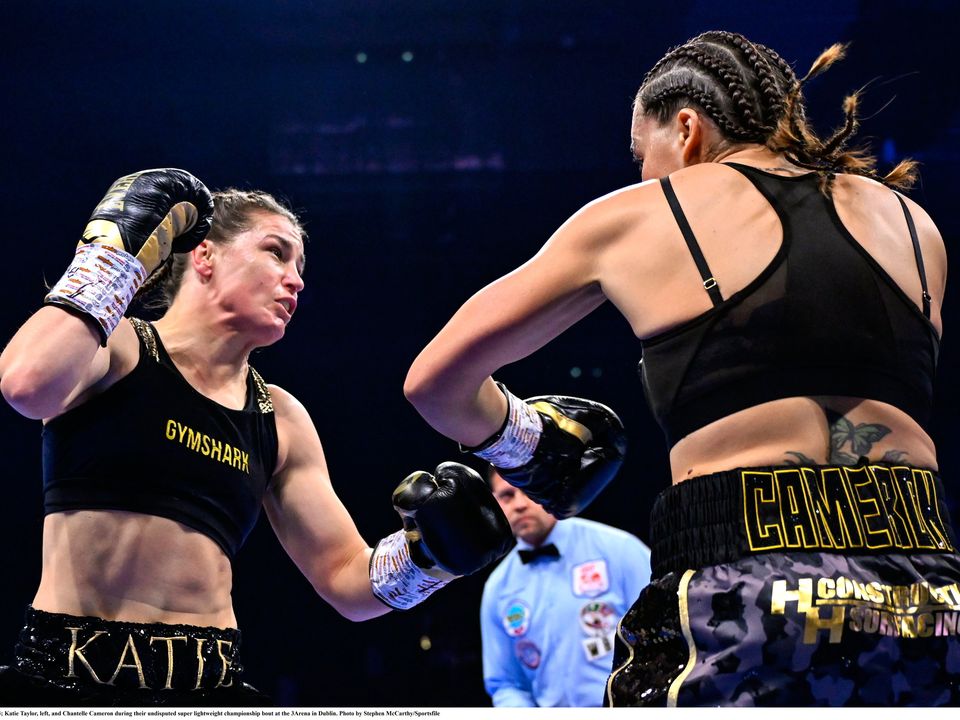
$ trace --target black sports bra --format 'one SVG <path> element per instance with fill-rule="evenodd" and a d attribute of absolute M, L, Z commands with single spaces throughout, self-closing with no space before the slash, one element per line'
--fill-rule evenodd
<path fill-rule="evenodd" d="M 154 328 L 146 321 L 130 318 L 141 342 L 139 362 L 134 369 L 104 392 L 47 423 L 43 431 L 44 513 L 83 509 L 124 510 L 170 518 L 213 538 L 232 559 L 257 521 L 264 493 L 276 466 L 278 441 L 272 401 L 266 384 L 252 366 L 248 374 L 246 406 L 240 410 L 229 409 L 200 394 L 184 379 L 166 352 Z"/>
<path fill-rule="evenodd" d="M 816 173 L 786 178 L 740 164 L 726 163 L 749 179 L 777 212 L 783 231 L 782 245 L 773 260 L 750 284 L 724 301 L 667 177 L 660 181 L 672 211 L 696 263 L 714 307 L 702 315 L 642 342 L 641 373 L 648 402 L 671 446 L 686 435 L 722 417 L 770 400 L 799 396 L 828 395 L 859 397 L 886 402 L 904 411 L 924 427 L 929 422 L 940 340 L 929 318 L 930 308 L 922 257 L 912 217 L 898 194 L 914 248 L 923 290 L 922 312 L 844 227 L 830 198 L 821 193 Z"/>

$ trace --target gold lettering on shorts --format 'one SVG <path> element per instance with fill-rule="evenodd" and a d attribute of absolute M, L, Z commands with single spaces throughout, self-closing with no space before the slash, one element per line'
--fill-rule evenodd
<path fill-rule="evenodd" d="M 228 658 L 224 656 L 223 649 L 224 645 L 228 646 L 228 649 L 232 649 L 233 642 L 218 638 L 217 645 L 218 654 L 221 660 L 222 667 L 220 677 L 216 687 L 231 687 L 233 683 L 233 678 L 231 677 L 229 682 L 224 683 L 227 673 L 231 666 L 232 662 Z"/>
<path fill-rule="evenodd" d="M 798 577 L 795 588 L 790 588 L 785 580 L 774 581 L 771 586 L 770 613 L 776 615 L 794 615 L 803 626 L 803 642 L 810 645 L 817 642 L 820 631 L 828 631 L 830 644 L 840 642 L 844 629 L 863 634 L 876 634 L 909 639 L 931 637 L 957 636 L 960 616 L 960 588 L 957 583 L 943 586 L 931 586 L 927 581 L 901 586 L 886 585 L 875 581 L 867 582 L 842 576 L 834 577 Z"/>
<path fill-rule="evenodd" d="M 779 522 L 779 500 L 777 496 L 773 473 L 765 472 L 744 472 L 742 476 L 744 513 L 747 533 L 752 551 L 759 551 L 784 548 L 782 529 Z"/>
<path fill-rule="evenodd" d="M 784 614 L 787 602 L 797 602 L 797 612 L 804 613 L 811 608 L 813 596 L 812 594 L 813 582 L 811 578 L 800 578 L 797 590 L 787 590 L 787 585 L 785 580 L 774 581 L 771 602 L 771 614 Z"/>
<path fill-rule="evenodd" d="M 936 615 L 936 627 L 934 635 L 939 636 L 948 636 L 957 635 L 958 627 L 958 620 L 960 620 L 960 612 L 953 612 L 955 613 Z"/>
<path fill-rule="evenodd" d="M 799 468 L 776 472 L 776 477 L 779 495 L 782 500 L 781 513 L 782 524 L 784 529 L 785 547 L 794 548 L 806 548 L 820 545 L 819 533 L 814 518 L 809 483 Z M 804 473 L 812 473 L 811 469 L 804 469 Z"/>
<path fill-rule="evenodd" d="M 96 631 L 82 646 L 78 647 L 79 632 L 80 628 L 69 627 L 65 629 L 70 630 L 72 640 L 70 648 L 68 652 L 68 672 L 66 677 L 78 677 L 75 672 L 74 660 L 78 658 L 91 676 L 94 681 L 99 684 L 106 684 L 97 675 L 92 667 L 83 654 L 84 649 L 99 637 L 107 633 L 103 630 Z"/>
<path fill-rule="evenodd" d="M 197 656 L 198 666 L 196 684 L 194 689 L 200 689 L 202 680 L 204 665 L 204 661 L 202 653 L 202 647 L 205 640 L 204 638 L 196 638 L 197 646 Z"/>
<path fill-rule="evenodd" d="M 824 468 L 819 479 L 815 478 L 812 493 L 816 517 L 820 520 L 826 547 L 841 549 L 863 546 L 860 522 L 855 511 L 856 507 L 851 494 L 851 490 L 845 474 L 838 468 Z"/>
<path fill-rule="evenodd" d="M 174 660 L 173 641 L 178 640 L 188 641 L 187 636 L 176 636 L 164 637 L 152 636 L 149 641 L 150 646 L 156 641 L 166 642 L 167 646 L 167 672 L 165 685 L 162 689 L 167 690 L 172 689 L 172 681 L 174 669 Z"/>
<path fill-rule="evenodd" d="M 892 469 L 880 466 L 874 466 L 870 469 L 879 489 L 879 496 L 888 521 L 894 545 L 899 548 L 909 548 L 915 546 L 915 533 L 911 516 L 906 507 L 900 484 L 895 481 Z"/>
<path fill-rule="evenodd" d="M 954 549 L 948 539 L 939 511 L 939 504 L 934 480 L 931 471 L 913 470 L 911 479 L 905 483 L 910 496 L 910 504 L 917 513 L 918 527 L 918 543 L 920 547 L 950 551 Z"/>
<path fill-rule="evenodd" d="M 138 675 L 139 685 L 141 689 L 147 688 L 142 665 L 138 654 L 132 635 L 128 634 L 127 641 L 124 647 L 115 670 L 107 684 L 113 685 L 121 670 L 124 669 L 136 669 Z M 133 660 L 132 664 L 124 664 L 128 651 L 132 654 Z"/>
<path fill-rule="evenodd" d="M 805 612 L 805 620 L 803 644 L 812 644 L 816 642 L 819 631 L 824 630 L 829 631 L 829 640 L 831 644 L 839 643 L 842 637 L 846 608 L 842 606 L 835 606 L 830 609 L 830 616 L 822 619 L 819 608 L 811 607 Z"/>
<path fill-rule="evenodd" d="M 742 509 L 746 536 L 750 550 L 756 553 L 783 550 L 918 550 L 954 551 L 941 515 L 936 482 L 931 471 L 908 468 L 867 465 L 860 467 L 805 468 L 794 467 L 765 472 L 745 470 L 741 472 Z"/>
<path fill-rule="evenodd" d="M 866 547 L 873 549 L 884 549 L 892 547 L 892 533 L 888 525 L 889 521 L 885 514 L 881 515 L 881 506 L 879 496 L 879 488 L 874 478 L 864 467 L 846 469 L 846 475 L 851 487 L 852 495 L 855 500 L 855 508 L 859 514 L 864 533 Z"/>
<path fill-rule="evenodd" d="M 249 475 L 249 453 L 240 448 L 196 430 L 174 419 L 167 419 L 164 434 L 166 439 L 179 444 L 192 451 L 245 473 Z"/>

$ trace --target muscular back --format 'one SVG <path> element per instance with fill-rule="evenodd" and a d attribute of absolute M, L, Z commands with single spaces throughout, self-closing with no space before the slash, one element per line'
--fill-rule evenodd
<path fill-rule="evenodd" d="M 847 463 L 864 455 L 872 460 L 891 459 L 925 467 L 936 467 L 935 449 L 929 437 L 911 417 L 889 404 L 863 398 L 817 396 L 790 398 L 763 403 L 718 419 L 680 439 L 670 451 L 674 482 L 705 473 L 742 466 L 781 464 L 786 462 Z M 605 199 L 608 211 L 629 217 L 617 239 L 603 252 L 599 273 L 604 294 L 620 308 L 639 338 L 650 338 L 710 311 L 712 303 L 658 182 L 637 185 Z M 680 203 L 725 300 L 752 282 L 775 258 L 783 237 L 777 213 L 749 180 L 735 170 L 716 163 L 704 163 L 677 172 L 670 176 Z M 837 212 L 846 229 L 918 307 L 922 306 L 921 287 L 912 245 L 902 210 L 893 192 L 870 180 L 852 176 L 838 176 L 833 195 Z M 940 333 L 940 310 L 945 282 L 945 259 L 942 241 L 931 221 L 919 207 L 907 201 L 917 225 L 932 300 L 931 321 Z"/>

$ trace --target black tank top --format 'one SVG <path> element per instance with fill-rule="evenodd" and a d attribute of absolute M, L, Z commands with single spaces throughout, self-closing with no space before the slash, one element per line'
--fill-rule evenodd
<path fill-rule="evenodd" d="M 821 193 L 816 173 L 787 178 L 735 163 L 726 163 L 746 176 L 772 205 L 783 227 L 783 243 L 771 263 L 745 288 L 723 301 L 667 178 L 660 181 L 715 306 L 709 312 L 642 342 L 641 373 L 648 402 L 671 446 L 688 434 L 731 413 L 768 401 L 797 396 L 828 395 L 858 397 L 886 402 L 900 409 L 926 428 L 932 410 L 934 378 L 940 341 L 929 318 L 929 300 L 919 243 L 908 208 L 900 199 L 913 245 L 924 292 L 923 312 L 845 229 L 830 198 Z"/>
<path fill-rule="evenodd" d="M 277 432 L 272 402 L 267 386 L 252 366 L 248 375 L 246 406 L 241 410 L 231 410 L 203 396 L 186 381 L 173 364 L 152 325 L 139 319 L 130 319 L 140 339 L 140 359 L 134 369 L 101 394 L 48 422 L 43 430 L 44 513 L 85 509 L 105 509 L 129 511 L 170 518 L 215 540 L 231 560 L 255 524 L 277 460 Z"/>

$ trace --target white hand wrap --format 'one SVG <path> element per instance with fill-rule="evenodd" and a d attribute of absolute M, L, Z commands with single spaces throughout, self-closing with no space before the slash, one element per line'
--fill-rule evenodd
<path fill-rule="evenodd" d="M 81 311 L 95 320 L 102 330 L 104 343 L 116 327 L 134 296 L 147 277 L 143 264 L 129 253 L 109 245 L 97 243 L 84 243 L 78 247 L 73 261 L 64 274 L 46 296 L 44 302 L 69 306 Z"/>
<path fill-rule="evenodd" d="M 377 545 L 371 558 L 369 569 L 371 585 L 374 594 L 383 602 L 392 608 L 404 610 L 415 606 L 457 577 L 438 569 L 427 571 L 417 566 L 410 557 L 409 547 L 405 538 L 405 532 L 401 530 L 382 539 Z"/>
<path fill-rule="evenodd" d="M 512 394 L 503 385 L 499 385 L 508 402 L 506 423 L 499 436 L 491 444 L 472 451 L 474 455 L 499 468 L 510 469 L 522 466 L 531 460 L 542 433 L 542 421 L 538 412 L 525 402 Z"/>

